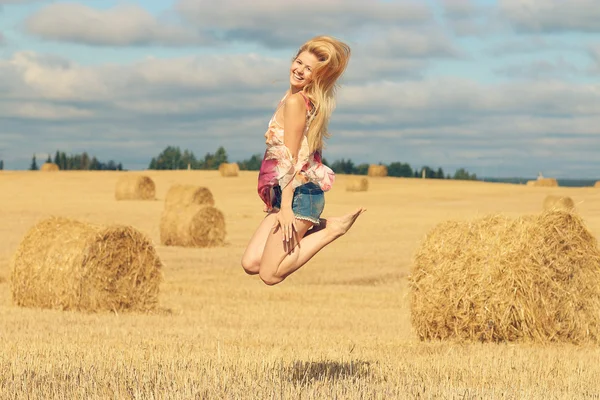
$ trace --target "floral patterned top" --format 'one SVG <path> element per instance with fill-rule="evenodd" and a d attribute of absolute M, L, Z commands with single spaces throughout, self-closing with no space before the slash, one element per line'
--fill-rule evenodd
<path fill-rule="evenodd" d="M 268 129 L 265 135 L 267 148 L 262 161 L 258 179 L 258 194 L 265 204 L 265 211 L 271 212 L 275 186 L 280 186 L 282 190 L 290 183 L 295 188 L 309 182 L 317 183 L 324 192 L 330 190 L 335 180 L 335 174 L 331 169 L 323 164 L 320 151 L 310 152 L 307 136 L 310 120 L 311 103 L 306 96 L 300 91 L 305 100 L 307 108 L 307 123 L 298 154 L 297 161 L 294 160 L 290 151 L 284 144 L 284 126 L 276 120 L 277 110 L 284 104 L 288 94 L 283 97 L 269 122 Z"/>

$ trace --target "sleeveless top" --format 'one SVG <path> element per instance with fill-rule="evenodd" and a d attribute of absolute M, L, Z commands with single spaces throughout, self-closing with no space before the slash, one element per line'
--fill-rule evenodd
<path fill-rule="evenodd" d="M 309 125 L 311 120 L 310 116 L 311 104 L 306 96 L 301 92 L 299 93 L 304 97 L 307 109 L 306 126 L 296 161 L 290 151 L 284 144 L 284 126 L 276 118 L 277 113 L 287 98 L 288 94 L 283 97 L 269 122 L 268 129 L 265 135 L 267 147 L 262 161 L 258 179 L 258 193 L 265 205 L 265 211 L 271 212 L 275 186 L 280 186 L 282 190 L 290 183 L 294 188 L 310 182 L 317 184 L 324 191 L 330 190 L 335 180 L 335 174 L 331 169 L 323 164 L 320 151 L 310 152 L 307 136 Z"/>

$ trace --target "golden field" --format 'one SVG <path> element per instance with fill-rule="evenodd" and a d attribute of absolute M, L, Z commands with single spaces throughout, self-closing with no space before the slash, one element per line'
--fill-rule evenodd
<path fill-rule="evenodd" d="M 247 399 L 348 399 L 459 398 L 545 399 L 600 398 L 600 348 L 591 346 L 419 342 L 411 329 L 407 281 L 413 253 L 428 230 L 446 219 L 465 219 L 491 214 L 514 216 L 540 212 L 546 194 L 571 196 L 591 232 L 600 238 L 600 190 L 592 188 L 550 188 L 488 183 L 386 178 L 370 178 L 367 192 L 346 192 L 347 176 L 339 175 L 333 190 L 326 194 L 325 216 L 346 213 L 361 205 L 368 208 L 349 233 L 319 253 L 313 260 L 278 286 L 270 287 L 243 272 L 240 261 L 245 245 L 264 215 L 256 190 L 256 172 L 241 172 L 238 177 L 222 178 L 217 171 L 144 172 L 156 182 L 156 201 L 114 201 L 114 190 L 121 172 L 0 172 L 0 399 Z M 152 239 L 165 266 L 159 310 L 152 314 L 82 313 L 20 308 L 11 303 L 9 262 L 26 231 L 38 221 L 53 214 L 96 223 L 133 225 Z M 210 187 L 217 207 L 224 212 L 227 226 L 226 246 L 218 248 L 196 249 L 159 246 L 159 223 L 165 194 L 172 183 L 187 183 Z"/>

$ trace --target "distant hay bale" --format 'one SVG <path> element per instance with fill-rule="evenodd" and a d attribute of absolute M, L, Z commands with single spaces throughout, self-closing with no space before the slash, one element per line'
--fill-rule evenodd
<path fill-rule="evenodd" d="M 180 207 L 185 207 L 191 205 L 201 205 L 214 206 L 214 199 L 212 193 L 208 188 L 199 186 L 175 184 L 171 186 L 166 195 L 165 202 L 165 208 Z"/>
<path fill-rule="evenodd" d="M 366 191 L 368 190 L 369 182 L 367 178 L 365 177 L 352 177 L 347 181 L 346 190 L 348 191 L 357 192 Z"/>
<path fill-rule="evenodd" d="M 115 200 L 155 200 L 155 193 L 156 189 L 155 184 L 151 178 L 147 176 L 139 175 L 127 174 L 121 176 L 116 183 L 115 194 Z"/>
<path fill-rule="evenodd" d="M 549 211 L 537 215 L 511 219 L 499 216 L 490 216 L 468 222 L 449 221 L 437 225 L 429 234 L 416 252 L 414 266 L 409 280 L 411 289 L 411 314 L 413 326 L 420 339 L 447 339 L 500 342 L 505 341 L 534 342 L 598 342 L 600 337 L 600 252 L 595 239 L 576 214 L 558 211 Z"/>
<path fill-rule="evenodd" d="M 62 218 L 49 218 L 31 228 L 20 244 L 12 261 L 11 280 L 13 301 L 20 306 L 85 311 L 150 311 L 158 305 L 159 285 L 162 279 L 162 264 L 150 240 L 134 228 L 127 226 L 104 227 Z"/>
<path fill-rule="evenodd" d="M 373 165 L 369 165 L 368 172 L 368 176 L 373 177 L 383 177 L 387 176 L 388 172 L 387 167 L 384 165 L 375 165 L 371 164 Z"/>
<path fill-rule="evenodd" d="M 189 205 L 186 207 L 165 207 L 160 222 L 160 231 L 161 243 L 164 245 L 188 247 L 214 247 L 223 245 L 226 233 L 225 226 L 225 219 L 223 213 L 213 206 L 207 205 Z"/>
<path fill-rule="evenodd" d="M 563 196 L 549 195 L 544 199 L 543 206 L 543 210 L 555 210 L 574 211 L 575 207 L 574 201 L 568 196 Z"/>
<path fill-rule="evenodd" d="M 224 177 L 237 177 L 239 174 L 239 167 L 237 163 L 221 163 L 219 166 L 219 171 L 221 176 Z"/>
<path fill-rule="evenodd" d="M 595 187 L 596 188 L 600 188 L 600 181 L 599 181 L 595 182 L 594 188 Z"/>
<path fill-rule="evenodd" d="M 58 165 L 54 163 L 50 163 L 46 162 L 40 167 L 40 171 L 46 172 L 50 172 L 59 171 L 60 169 Z"/>
<path fill-rule="evenodd" d="M 554 178 L 542 178 L 540 179 L 539 179 L 527 181 L 527 186 L 542 187 L 557 187 L 559 186 L 557 180 Z"/>

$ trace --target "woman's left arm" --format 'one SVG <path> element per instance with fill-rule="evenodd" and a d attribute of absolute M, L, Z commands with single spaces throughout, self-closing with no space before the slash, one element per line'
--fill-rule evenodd
<path fill-rule="evenodd" d="M 306 106 L 303 98 L 300 94 L 290 95 L 286 101 L 284 108 L 284 145 L 287 149 L 292 159 L 291 161 L 294 166 L 294 176 L 297 172 L 295 168 L 305 129 L 306 119 Z M 294 177 L 286 177 L 290 178 L 287 184 L 282 189 L 282 195 L 281 208 L 275 223 L 274 230 L 278 226 L 282 229 L 284 240 L 287 242 L 293 240 L 293 232 L 296 228 L 295 218 L 292 209 L 292 205 L 294 190 L 293 181 Z"/>

